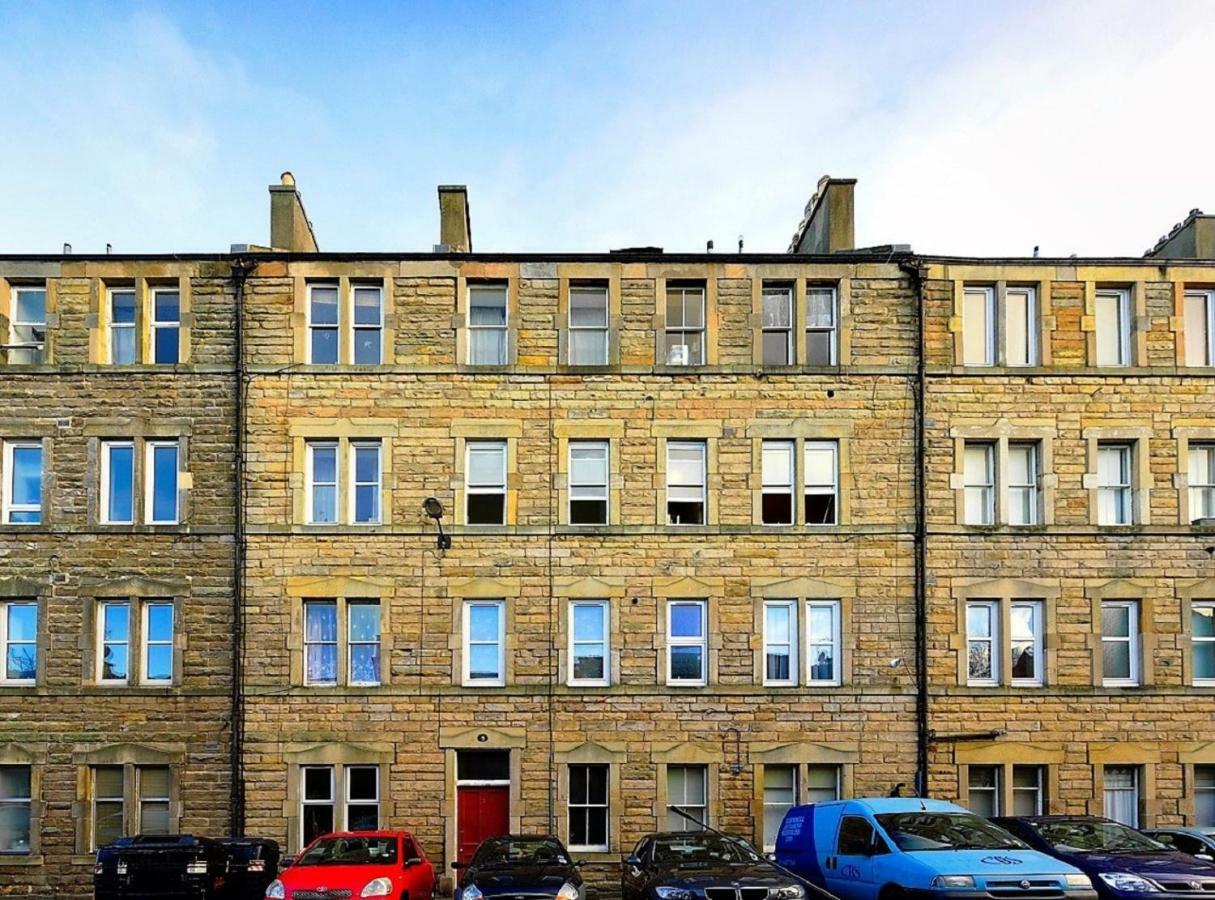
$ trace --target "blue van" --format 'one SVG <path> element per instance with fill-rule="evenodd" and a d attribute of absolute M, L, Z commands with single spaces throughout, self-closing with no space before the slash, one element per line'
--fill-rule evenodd
<path fill-rule="evenodd" d="M 794 807 L 784 817 L 776 842 L 776 863 L 845 900 L 1054 900 L 1097 900 L 1090 878 L 1071 865 L 1029 848 L 1024 842 L 979 816 L 948 802 L 915 798 L 875 798 L 827 802 Z"/>

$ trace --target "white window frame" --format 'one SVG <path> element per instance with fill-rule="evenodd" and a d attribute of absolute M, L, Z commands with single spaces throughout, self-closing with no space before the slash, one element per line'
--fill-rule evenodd
<path fill-rule="evenodd" d="M 511 323 L 510 314 L 509 283 L 490 282 L 478 283 L 474 282 L 467 285 L 467 298 L 468 304 L 466 316 L 467 334 L 467 354 L 468 364 L 472 366 L 499 366 L 508 365 L 510 360 L 510 342 L 509 338 Z M 472 296 L 474 292 L 488 290 L 501 291 L 504 314 L 502 325 L 475 325 L 472 321 Z M 487 331 L 501 332 L 503 339 L 503 357 L 500 361 L 486 362 L 474 359 L 474 332 Z"/>
<path fill-rule="evenodd" d="M 135 442 L 131 440 L 106 440 L 101 442 L 100 479 L 100 520 L 102 524 L 120 524 L 127 525 L 134 524 L 138 505 L 137 488 L 135 477 Z M 113 514 L 113 497 L 110 487 L 112 468 L 112 455 L 113 449 L 130 449 L 131 516 L 125 519 L 116 518 Z"/>
<path fill-rule="evenodd" d="M 701 527 L 708 523 L 707 485 L 708 479 L 708 442 L 703 440 L 668 440 L 666 444 L 666 476 L 667 498 L 666 525 L 676 527 Z M 700 489 L 700 501 L 702 509 L 701 526 L 694 523 L 676 523 L 671 521 L 670 506 L 672 501 L 670 495 L 672 487 L 683 488 L 693 487 Z M 699 484 L 677 484 L 672 481 L 673 471 L 671 464 L 671 452 L 678 448 L 696 448 L 700 455 L 703 478 Z M 695 502 L 679 500 L 673 502 Z"/>
<path fill-rule="evenodd" d="M 567 763 L 567 783 L 569 787 L 567 799 L 567 827 L 571 841 L 567 849 L 573 852 L 610 852 L 611 842 L 611 773 L 610 763 Z M 606 771 L 605 797 L 603 803 L 591 803 L 589 797 L 589 786 L 587 803 L 574 803 L 572 791 L 573 773 L 574 768 L 600 768 Z M 573 833 L 570 827 L 572 814 L 576 810 L 584 811 L 588 816 L 591 811 L 601 810 L 604 821 L 605 843 L 599 845 L 593 844 L 578 844 L 572 842 Z"/>
<path fill-rule="evenodd" d="M 1208 367 L 1215 366 L 1215 290 L 1186 290 L 1184 301 L 1185 305 L 1184 318 L 1186 355 L 1185 364 L 1190 367 Z M 1189 326 L 1194 324 L 1194 317 L 1190 316 L 1191 301 L 1198 300 L 1202 304 L 1201 316 L 1204 332 L 1201 336 L 1192 334 Z"/>
<path fill-rule="evenodd" d="M 340 442 L 335 439 L 326 439 L 322 440 L 310 440 L 305 442 L 305 512 L 307 524 L 332 525 L 339 524 L 341 517 L 341 499 L 340 495 L 341 473 L 341 463 Z M 332 485 L 334 492 L 334 513 L 333 522 L 316 520 L 315 501 L 315 492 L 317 487 L 327 487 Z M 319 449 L 332 449 L 334 453 L 334 481 L 316 482 L 315 475 L 314 454 Z"/>
<path fill-rule="evenodd" d="M 28 791 L 21 795 L 14 794 L 10 796 L 0 795 L 0 805 L 21 810 L 24 818 L 29 828 L 29 838 L 24 849 L 19 848 L 0 851 L 0 855 L 7 856 L 29 856 L 32 852 L 31 847 L 35 831 L 39 824 L 35 818 L 32 807 L 33 777 L 33 769 L 31 764 L 0 764 L 0 771 L 22 770 L 25 775 L 24 781 L 29 785 Z"/>
<path fill-rule="evenodd" d="M 761 486 L 760 519 L 762 525 L 773 526 L 791 526 L 796 524 L 799 505 L 796 498 L 797 464 L 796 441 L 789 439 L 766 439 L 761 442 Z M 789 504 L 789 521 L 779 522 L 770 522 L 765 519 L 763 500 L 766 495 L 776 495 L 787 496 Z M 766 461 L 769 450 L 781 452 L 788 455 L 788 466 L 789 474 L 788 481 L 784 482 L 769 478 L 769 473 Z"/>
<path fill-rule="evenodd" d="M 350 807 L 354 806 L 365 807 L 375 807 L 376 813 L 376 829 L 383 827 L 382 818 L 382 803 L 380 779 L 380 767 L 376 764 L 360 764 L 344 765 L 342 771 L 344 786 L 342 797 L 344 798 L 340 812 L 342 828 L 349 830 L 350 826 Z M 374 799 L 356 799 L 351 797 L 352 782 L 351 773 L 355 770 L 374 770 L 374 778 L 375 792 Z M 335 809 L 335 825 L 337 820 L 338 811 Z"/>
<path fill-rule="evenodd" d="M 709 668 L 708 619 L 708 604 L 706 600 L 686 599 L 669 599 L 666 605 L 666 635 L 667 639 L 666 658 L 667 685 L 672 686 L 686 686 L 695 687 L 707 685 Z M 673 676 L 673 651 L 674 647 L 698 647 L 701 651 L 700 677 L 696 679 L 678 679 Z M 676 606 L 694 606 L 699 609 L 701 633 L 699 637 L 683 636 L 673 636 L 673 612 Z"/>
<path fill-rule="evenodd" d="M 601 439 L 583 440 L 568 441 L 568 477 L 567 518 L 571 527 L 592 527 L 609 525 L 611 521 L 610 498 L 610 441 Z M 575 480 L 573 459 L 575 450 L 587 449 L 601 450 L 603 455 L 604 480 L 601 485 L 591 482 L 580 482 Z M 573 505 L 575 501 L 603 502 L 604 508 L 603 521 L 592 523 L 574 523 L 573 518 Z M 587 490 L 587 495 L 575 497 L 575 489 Z M 590 492 L 601 489 L 601 495 L 591 497 Z"/>
<path fill-rule="evenodd" d="M 345 605 L 346 643 L 346 682 L 348 686 L 367 687 L 382 685 L 383 641 L 383 605 L 380 600 L 372 598 L 349 598 L 338 602 Z M 377 624 L 377 640 L 356 640 L 352 633 L 353 617 L 350 610 L 355 607 L 375 607 Z M 380 665 L 377 666 L 374 680 L 359 680 L 354 677 L 354 648 L 365 646 L 373 646 L 378 648 Z"/>
<path fill-rule="evenodd" d="M 181 293 L 179 287 L 153 287 L 150 292 L 149 339 L 150 360 L 153 364 L 162 365 L 173 365 L 181 363 Z M 156 363 L 156 344 L 157 332 L 164 329 L 173 329 L 178 332 L 177 351 L 177 359 L 175 363 Z M 160 320 L 157 316 L 157 307 L 156 300 L 159 294 L 175 294 L 178 298 L 178 318 L 174 320 Z"/>
<path fill-rule="evenodd" d="M 339 601 L 335 598 L 316 598 L 303 601 L 303 679 L 306 686 L 332 687 L 340 684 L 340 644 L 342 640 Z M 332 607 L 334 613 L 335 631 L 333 640 L 313 640 L 309 638 L 308 627 L 308 612 L 310 608 Z M 312 677 L 309 666 L 309 649 L 313 646 L 332 646 L 334 650 L 334 675 L 332 680 L 316 679 Z"/>
<path fill-rule="evenodd" d="M 1009 480 L 1006 489 L 1006 505 L 1008 524 L 1019 526 L 1031 526 L 1040 525 L 1042 518 L 1042 499 L 1040 465 L 1040 450 L 1039 443 L 1034 441 L 1011 441 L 1008 446 L 1008 464 L 1006 468 Z M 1011 462 L 1014 454 L 1022 449 L 1027 450 L 1029 458 L 1028 463 L 1029 481 L 1025 483 L 1014 482 L 1011 475 L 1012 469 Z M 1013 521 L 1017 516 L 1013 513 L 1021 507 L 1019 503 L 1014 502 L 1014 497 L 1018 496 L 1018 492 L 1026 492 L 1030 500 L 1028 521 Z"/>
<path fill-rule="evenodd" d="M 839 439 L 829 439 L 827 440 L 808 440 L 804 442 L 802 460 L 805 481 L 800 505 L 801 513 L 806 525 L 810 527 L 830 527 L 837 526 L 841 519 L 839 480 Z M 832 479 L 831 484 L 811 483 L 810 478 L 811 467 L 808 461 L 810 452 L 829 449 L 832 459 Z M 808 496 L 831 496 L 833 513 L 831 522 L 810 522 L 805 512 Z"/>
<path fill-rule="evenodd" d="M 775 851 L 775 840 L 777 835 L 773 834 L 770 842 L 766 829 L 768 819 L 767 814 L 769 808 L 788 810 L 799 804 L 801 793 L 801 775 L 800 766 L 796 764 L 779 763 L 762 765 L 761 771 L 763 798 L 763 812 L 761 822 L 762 848 L 766 853 Z M 787 803 L 783 801 L 775 802 L 768 800 L 768 791 L 767 778 L 769 771 L 779 769 L 792 773 L 792 794 L 791 801 Z"/>
<path fill-rule="evenodd" d="M 708 815 L 712 799 L 709 794 L 711 785 L 707 765 L 694 763 L 688 764 L 682 763 L 667 765 L 665 775 L 667 790 L 667 802 L 666 819 L 670 822 L 672 809 L 679 808 L 706 825 L 710 824 Z M 691 805 L 686 802 L 687 772 L 696 770 L 700 776 L 704 801 L 699 805 Z M 673 769 L 684 770 L 684 796 L 679 803 L 670 794 L 670 776 Z M 681 817 L 677 817 L 682 826 L 681 831 L 694 832 L 701 831 L 693 823 Z"/>
<path fill-rule="evenodd" d="M 307 283 L 306 288 L 306 319 L 307 339 L 306 356 L 308 365 L 335 365 L 340 363 L 341 359 L 340 347 L 341 343 L 341 292 L 339 283 L 318 281 Z M 313 294 L 316 289 L 331 290 L 336 294 L 336 300 L 337 322 L 330 324 L 317 324 L 313 322 Z M 332 331 L 335 336 L 334 346 L 337 351 L 337 357 L 333 362 L 319 363 L 314 360 L 314 334 L 319 331 Z"/>
<path fill-rule="evenodd" d="M 569 345 L 567 351 L 568 365 L 573 366 L 603 367 L 610 364 L 610 288 L 607 284 L 581 283 L 570 284 L 567 317 L 567 326 L 569 334 Z M 601 296 L 603 305 L 603 326 L 575 325 L 573 313 L 574 309 L 573 298 L 576 293 Z M 602 362 L 587 362 L 576 359 L 574 333 L 601 333 Z"/>
<path fill-rule="evenodd" d="M 134 810 L 135 821 L 131 829 L 134 834 L 145 834 L 144 817 L 144 806 L 152 804 L 159 804 L 165 806 L 169 823 L 169 830 L 166 834 L 172 831 L 172 792 L 173 774 L 172 767 L 165 765 L 142 765 L 134 767 L 134 771 L 136 786 L 136 794 Z M 163 796 L 150 796 L 144 792 L 144 781 L 147 770 L 165 769 L 168 774 L 168 781 L 169 793 Z"/>
<path fill-rule="evenodd" d="M 678 291 L 681 295 L 681 311 L 685 324 L 680 326 L 674 326 L 667 320 L 664 327 L 663 348 L 664 355 L 662 363 L 669 366 L 702 366 L 706 364 L 707 356 L 707 290 L 705 285 L 673 285 L 668 284 L 663 295 L 664 313 L 672 293 Z M 672 335 L 681 335 L 686 336 L 692 334 L 700 334 L 700 353 L 696 359 L 691 358 L 690 351 L 686 362 L 672 362 L 671 349 L 681 344 L 671 344 Z M 694 294 L 698 291 L 700 300 L 701 324 L 697 327 L 686 327 L 686 306 L 690 292 Z M 690 347 L 686 339 L 681 346 Z"/>
<path fill-rule="evenodd" d="M 805 775 L 805 786 L 800 788 L 805 796 L 803 802 L 826 802 L 815 799 L 814 791 L 823 789 L 814 784 L 814 773 L 819 772 L 829 772 L 833 782 L 831 789 L 832 793 L 831 800 L 842 799 L 843 789 L 843 765 L 838 763 L 811 763 L 806 766 Z"/>
<path fill-rule="evenodd" d="M 1187 475 L 1190 523 L 1194 523 L 1203 518 L 1215 518 L 1215 442 L 1191 442 L 1188 446 Z M 1201 516 L 1204 496 L 1210 499 L 1211 517 Z M 1202 467 L 1197 464 L 1202 456 L 1206 457 L 1207 465 L 1205 471 L 1195 471 Z"/>
<path fill-rule="evenodd" d="M 1208 764 L 1195 765 L 1194 779 L 1195 813 L 1193 825 L 1199 827 L 1210 827 L 1215 826 L 1215 819 L 1203 822 L 1200 818 L 1200 814 L 1204 807 L 1209 809 L 1215 806 L 1215 766 Z M 1212 799 L 1206 804 L 1199 803 L 1199 799 L 1207 795 Z"/>
<path fill-rule="evenodd" d="M 800 631 L 798 609 L 799 605 L 797 601 L 792 599 L 765 601 L 763 605 L 763 655 L 761 665 L 762 682 L 764 686 L 797 686 L 800 674 L 798 655 L 798 649 Z M 788 610 L 788 633 L 785 641 L 769 642 L 769 615 L 776 607 Z M 788 658 L 788 677 L 784 679 L 774 679 L 769 676 L 767 664 L 770 649 L 784 647 Z"/>
<path fill-rule="evenodd" d="M 991 367 L 996 365 L 997 329 L 996 295 L 994 286 L 966 285 L 963 289 L 962 331 L 963 339 L 963 365 L 970 367 Z M 971 333 L 978 330 L 970 328 L 971 301 L 977 298 L 982 302 L 984 320 L 982 324 L 983 340 L 982 354 L 977 352 L 978 348 L 972 346 Z"/>
<path fill-rule="evenodd" d="M 329 806 L 333 809 L 332 820 L 334 830 L 344 830 L 343 814 L 338 800 L 337 787 L 337 767 L 333 765 L 301 765 L 299 769 L 300 786 L 299 847 L 307 846 L 305 838 L 306 818 L 305 811 L 308 806 Z M 328 772 L 329 778 L 329 795 L 327 800 L 308 799 L 306 787 L 307 781 L 307 772 L 313 770 L 324 770 Z"/>
<path fill-rule="evenodd" d="M 829 366 L 839 365 L 839 334 L 840 314 L 838 290 L 835 285 L 809 284 L 806 290 L 806 325 L 802 348 L 804 363 L 808 365 L 817 365 L 810 362 L 809 345 L 809 334 L 824 333 L 828 334 L 829 348 Z M 810 325 L 810 297 L 824 294 L 830 296 L 831 322 L 829 326 Z"/>
<path fill-rule="evenodd" d="M 37 684 L 38 659 L 40 650 L 37 635 L 39 624 L 39 612 L 38 603 L 34 600 L 14 599 L 0 602 L 0 684 L 11 686 L 24 686 Z M 33 678 L 9 678 L 7 665 L 10 646 L 33 646 L 35 666 L 35 674 Z M 13 641 L 10 635 L 10 613 L 15 608 L 33 608 L 35 617 L 35 635 L 32 641 Z"/>
<path fill-rule="evenodd" d="M 95 668 L 96 683 L 104 685 L 126 685 L 132 682 L 132 666 L 135 661 L 132 651 L 133 637 L 131 623 L 132 599 L 116 599 L 98 602 L 97 608 L 95 651 L 96 655 Z M 108 678 L 103 677 L 105 650 L 106 645 L 121 646 L 126 647 L 126 663 L 127 673 L 125 678 Z M 127 625 L 127 637 L 125 641 L 106 641 L 105 634 L 106 610 L 119 607 L 125 609 Z"/>
<path fill-rule="evenodd" d="M 1129 672 L 1126 678 L 1106 676 L 1103 671 L 1103 686 L 1124 687 L 1140 685 L 1142 668 L 1140 656 L 1142 651 L 1140 636 L 1140 604 L 1138 600 L 1118 600 L 1116 601 L 1103 601 L 1101 608 L 1102 614 L 1106 608 L 1127 608 L 1128 635 L 1122 636 L 1107 636 L 1104 630 L 1104 615 L 1102 615 L 1101 640 L 1102 652 L 1106 643 L 1128 643 Z"/>
<path fill-rule="evenodd" d="M 1132 365 L 1132 342 L 1133 324 L 1131 316 L 1130 291 L 1124 288 L 1117 289 L 1097 289 L 1094 300 L 1095 324 L 1094 338 L 1096 346 L 1094 364 L 1100 367 L 1128 367 Z M 1099 325 L 1100 319 L 1099 308 L 1103 300 L 1114 299 L 1117 303 L 1117 333 L 1114 337 L 1116 341 L 1116 362 L 1101 362 L 1102 352 L 1102 332 Z"/>
<path fill-rule="evenodd" d="M 766 366 L 791 365 L 795 363 L 793 334 L 795 330 L 794 297 L 794 289 L 792 285 L 777 283 L 763 285 L 761 289 L 761 340 L 760 353 L 761 365 Z M 778 297 L 783 300 L 788 322 L 787 326 L 770 326 L 763 323 L 766 321 L 765 302 L 770 297 Z M 769 334 L 783 334 L 785 349 L 783 362 L 770 362 L 763 356 L 766 345 L 765 337 Z"/>
<path fill-rule="evenodd" d="M 94 765 L 89 768 L 91 818 L 89 832 L 89 843 L 91 848 L 95 850 L 99 845 L 97 838 L 98 814 L 97 809 L 99 803 L 119 804 L 121 808 L 122 831 L 127 832 L 129 809 L 126 795 L 127 783 L 126 770 L 123 765 Z M 98 774 L 101 769 L 110 770 L 118 769 L 122 775 L 123 793 L 119 795 L 100 796 L 98 792 Z"/>
<path fill-rule="evenodd" d="M 0 488 L 0 497 L 2 509 L 0 520 L 7 525 L 22 527 L 36 527 L 43 524 L 44 517 L 46 469 L 46 454 L 41 441 L 33 440 L 11 440 L 3 442 L 3 484 Z M 39 502 L 35 504 L 23 503 L 19 504 L 14 501 L 16 482 L 16 474 L 14 456 L 17 449 L 38 449 L 40 456 L 39 479 Z M 38 513 L 38 520 L 33 522 L 20 522 L 12 520 L 15 513 Z"/>
<path fill-rule="evenodd" d="M 1016 686 L 1041 687 L 1044 682 L 1044 602 L 1036 599 L 1012 599 L 1010 603 L 1010 622 L 1008 644 L 1011 650 L 1013 640 L 1012 627 L 1012 613 L 1019 608 L 1029 609 L 1032 613 L 1031 628 L 1034 671 L 1030 677 L 1014 677 L 1010 665 L 1009 684 Z"/>
<path fill-rule="evenodd" d="M 140 666 L 139 675 L 140 683 L 151 686 L 172 684 L 176 673 L 173 650 L 177 631 L 177 613 L 174 602 L 163 600 L 145 600 L 140 604 L 141 628 L 141 644 L 139 650 Z M 155 646 L 168 646 L 170 650 L 170 663 L 169 676 L 165 678 L 153 678 L 149 676 L 151 648 Z M 170 636 L 168 640 L 161 639 L 152 640 L 150 636 L 150 626 L 151 610 L 157 607 L 166 607 L 170 614 Z"/>
<path fill-rule="evenodd" d="M 13 285 L 11 291 L 12 315 L 9 328 L 9 364 L 15 364 L 12 358 L 14 351 L 31 350 L 38 356 L 34 363 L 22 363 L 35 365 L 44 364 L 47 344 L 46 333 L 48 332 L 46 302 L 48 292 L 45 284 L 39 285 Z M 17 318 L 21 308 L 20 295 L 26 293 L 38 293 L 44 294 L 42 322 Z M 44 334 L 43 341 L 20 341 L 16 329 L 23 328 L 41 328 Z"/>
<path fill-rule="evenodd" d="M 842 605 L 838 599 L 807 600 L 805 607 L 806 658 L 805 663 L 807 685 L 815 687 L 824 687 L 839 686 L 842 682 L 842 652 L 841 629 Z M 813 677 L 815 647 L 831 646 L 832 655 L 832 678 L 826 679 Z M 824 640 L 822 635 L 814 635 L 813 628 L 814 610 L 828 609 L 831 614 L 831 633 L 828 640 Z"/>
<path fill-rule="evenodd" d="M 1011 285 L 1006 287 L 1004 298 L 1004 340 L 1005 363 L 1010 367 L 1032 367 L 1040 364 L 1038 344 L 1039 340 L 1038 327 L 1039 317 L 1036 288 L 1025 285 Z M 1026 345 L 1025 350 L 1025 362 L 1012 362 L 1013 355 L 1011 343 L 1013 330 L 1007 325 L 1013 312 L 1007 298 L 1014 296 L 1025 296 L 1025 310 L 1026 320 L 1024 324 Z"/>
<path fill-rule="evenodd" d="M 106 307 L 105 312 L 109 333 L 109 338 L 107 350 L 109 363 L 113 365 L 136 365 L 141 362 L 138 335 L 139 306 L 138 295 L 134 287 L 128 286 L 107 287 L 106 294 Z M 115 323 L 113 298 L 115 294 L 130 294 L 134 300 L 135 321 L 128 323 Z M 115 360 L 115 332 L 119 330 L 129 330 L 132 335 L 133 358 L 130 362 L 120 363 Z"/>
<path fill-rule="evenodd" d="M 1124 789 L 1110 789 L 1108 776 L 1112 770 L 1120 769 L 1129 770 L 1133 774 L 1132 785 L 1130 790 L 1133 801 L 1134 821 L 1129 823 L 1121 823 L 1133 828 L 1138 828 L 1140 823 L 1140 807 L 1142 799 L 1142 777 L 1140 765 L 1105 765 L 1103 769 L 1103 813 L 1108 814 L 1108 808 L 1111 793 L 1115 790 L 1120 791 Z"/>
<path fill-rule="evenodd" d="M 509 471 L 509 448 L 508 441 L 504 439 L 479 439 L 465 441 L 465 496 L 464 523 L 476 527 L 500 527 L 506 524 L 509 518 L 507 506 Z M 500 483 L 491 484 L 487 482 L 474 485 L 471 479 L 472 473 L 471 458 L 474 451 L 490 447 L 500 450 L 501 456 L 501 478 Z M 502 496 L 502 521 L 495 523 L 471 523 L 469 515 L 469 500 L 474 495 L 487 495 Z"/>
<path fill-rule="evenodd" d="M 609 600 L 589 600 L 579 599 L 569 601 L 568 620 L 569 635 L 567 664 L 568 668 L 567 684 L 573 687 L 606 686 L 611 685 L 611 635 L 610 604 Z M 602 644 L 603 678 L 576 678 L 575 673 L 576 645 L 589 645 L 598 643 Z M 603 638 L 601 642 L 576 639 L 575 622 L 576 608 L 597 608 L 601 615 Z"/>
<path fill-rule="evenodd" d="M 505 600 L 476 600 L 465 600 L 463 607 L 462 628 L 462 684 L 466 687 L 504 687 L 506 682 L 506 650 L 505 646 L 506 628 L 506 607 Z M 496 608 L 498 626 L 496 640 L 491 641 L 485 640 L 471 641 L 471 612 L 474 607 Z M 481 645 L 497 645 L 497 676 L 493 678 L 474 678 L 471 674 L 471 649 L 474 644 Z"/>
<path fill-rule="evenodd" d="M 383 521 L 383 493 L 382 489 L 383 475 L 383 442 L 378 439 L 361 439 L 350 441 L 348 447 L 350 462 L 348 476 L 348 520 L 352 525 L 371 526 L 380 525 Z M 357 497 L 359 487 L 374 487 L 375 505 L 375 514 L 373 518 L 362 520 L 357 517 Z M 376 457 L 375 480 L 370 482 L 358 482 L 358 454 L 362 451 L 373 451 Z"/>
<path fill-rule="evenodd" d="M 1038 764 L 1013 764 L 1011 772 L 1012 782 L 1011 788 L 1012 796 L 1012 807 L 1011 814 L 1018 816 L 1016 796 L 1032 793 L 1034 800 L 1034 815 L 1042 815 L 1046 813 L 1046 804 L 1045 787 L 1046 775 L 1045 766 Z M 1035 783 L 1033 787 L 1022 786 L 1017 784 L 1017 775 L 1019 771 L 1032 771 L 1035 776 Z"/>
<path fill-rule="evenodd" d="M 974 809 L 971 799 L 972 795 L 978 793 L 991 795 L 991 807 L 993 816 L 1000 816 L 1004 814 L 1003 805 L 1003 766 L 996 764 L 977 764 L 968 766 L 967 797 L 967 809 Z M 993 782 L 990 786 L 984 785 L 976 786 L 974 779 L 977 772 L 993 773 Z"/>
<path fill-rule="evenodd" d="M 351 320 L 351 336 L 350 359 L 352 365 L 363 366 L 382 365 L 384 358 L 384 328 L 385 314 L 384 291 L 382 284 L 355 282 L 350 283 Z M 357 297 L 360 292 L 376 292 L 378 320 L 375 324 L 357 323 Z M 359 333 L 365 331 L 374 331 L 378 334 L 379 354 L 377 359 L 371 362 L 360 362 L 356 361 Z"/>
<path fill-rule="evenodd" d="M 968 440 L 963 443 L 963 501 L 964 525 L 989 526 L 996 524 L 996 443 L 989 441 L 972 441 Z M 970 464 L 971 450 L 981 450 L 984 454 L 985 472 L 977 473 L 983 480 L 973 480 Z M 969 512 L 970 507 L 969 498 L 976 491 L 982 501 L 982 516 L 980 521 L 972 521 Z"/>
<path fill-rule="evenodd" d="M 1215 646 L 1215 635 L 1209 636 L 1200 636 L 1194 632 L 1192 625 L 1195 610 L 1208 609 L 1212 611 L 1212 616 L 1215 617 L 1215 600 L 1192 600 L 1191 605 L 1191 627 L 1190 631 L 1192 644 L 1191 655 L 1191 660 L 1193 660 L 1198 645 L 1205 645 L 1209 644 Z M 1201 678 L 1194 676 L 1191 683 L 1196 686 L 1215 686 L 1215 677 L 1207 678 Z"/>
<path fill-rule="evenodd" d="M 1097 487 L 1098 524 L 1104 526 L 1122 526 L 1136 524 L 1137 514 L 1135 495 L 1135 472 L 1136 446 L 1134 442 L 1126 441 L 1099 442 L 1097 450 Z M 1109 484 L 1102 483 L 1102 468 L 1101 461 L 1104 454 L 1117 453 L 1125 464 L 1119 467 L 1125 472 L 1125 481 Z M 1101 497 L 1113 495 L 1114 502 L 1119 513 L 1116 521 L 1106 521 L 1102 514 L 1105 505 Z"/>
<path fill-rule="evenodd" d="M 1000 608 L 1001 604 L 999 600 L 967 600 L 965 607 L 966 665 L 966 683 L 970 686 L 998 686 L 1001 681 L 1001 619 Z M 991 662 L 991 672 L 987 677 L 971 675 L 969 660 L 971 645 L 985 643 L 989 644 L 989 658 Z M 986 611 L 988 624 L 988 632 L 986 636 L 972 634 L 970 627 L 970 613 L 972 609 L 982 609 Z"/>
<path fill-rule="evenodd" d="M 181 515 L 181 446 L 178 440 L 147 440 L 144 445 L 145 476 L 144 480 L 145 498 L 145 520 L 148 524 L 171 525 L 180 523 Z M 156 451 L 163 448 L 172 448 L 175 455 L 173 490 L 174 513 L 171 519 L 156 519 L 154 515 L 156 496 L 156 474 L 154 459 Z"/>

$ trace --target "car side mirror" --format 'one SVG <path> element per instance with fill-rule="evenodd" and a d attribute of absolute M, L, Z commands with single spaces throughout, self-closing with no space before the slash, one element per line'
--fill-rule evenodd
<path fill-rule="evenodd" d="M 418 857 L 408 857 L 404 862 L 404 867 L 409 868 L 421 864 L 421 859 Z"/>
<path fill-rule="evenodd" d="M 459 861 L 451 861 L 451 868 L 456 871 L 459 871 L 467 868 L 467 864 Z"/>
<path fill-rule="evenodd" d="M 290 868 L 297 860 L 298 856 L 288 856 L 280 860 L 280 871 Z"/>
<path fill-rule="evenodd" d="M 641 858 L 635 855 L 631 855 L 625 859 L 626 865 L 639 869 L 643 869 L 643 864 Z"/>
<path fill-rule="evenodd" d="M 763 854 L 765 860 L 769 862 L 776 863 L 776 854 L 773 852 L 767 852 Z"/>

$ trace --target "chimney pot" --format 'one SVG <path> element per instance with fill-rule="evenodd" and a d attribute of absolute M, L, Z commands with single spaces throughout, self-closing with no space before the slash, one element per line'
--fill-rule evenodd
<path fill-rule="evenodd" d="M 292 173 L 288 170 L 281 173 L 280 180 L 281 185 L 286 186 L 295 186 L 295 179 Z"/>

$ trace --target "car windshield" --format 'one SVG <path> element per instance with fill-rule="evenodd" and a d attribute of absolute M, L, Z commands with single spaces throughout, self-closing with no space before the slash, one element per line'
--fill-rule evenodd
<path fill-rule="evenodd" d="M 904 851 L 974 850 L 1001 849 L 1025 849 L 1027 845 L 997 826 L 971 813 L 933 812 L 880 814 L 875 818 L 898 847 Z"/>
<path fill-rule="evenodd" d="M 1112 821 L 1092 820 L 1064 820 L 1032 823 L 1042 837 L 1057 850 L 1064 852 L 1088 853 L 1095 852 L 1159 852 L 1169 850 L 1167 846 L 1149 837 L 1124 825 Z"/>
<path fill-rule="evenodd" d="M 329 837 L 320 839 L 301 855 L 294 865 L 299 866 L 350 865 L 386 865 L 395 864 L 397 860 L 397 839 L 391 836 L 375 837 Z"/>
<path fill-rule="evenodd" d="M 560 843 L 552 839 L 540 838 L 502 838 L 488 841 L 482 844 L 475 855 L 473 866 L 494 866 L 552 864 L 569 865 L 568 856 Z"/>
<path fill-rule="evenodd" d="M 734 865 L 752 864 L 763 860 L 756 852 L 741 841 L 731 840 L 715 834 L 707 833 L 682 836 L 661 837 L 654 840 L 653 852 L 655 863 L 665 866 L 705 866 L 717 864 Z"/>

